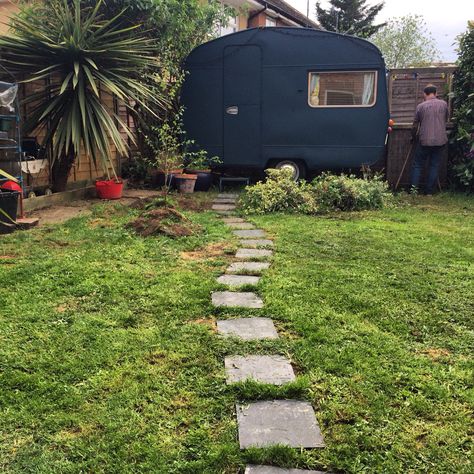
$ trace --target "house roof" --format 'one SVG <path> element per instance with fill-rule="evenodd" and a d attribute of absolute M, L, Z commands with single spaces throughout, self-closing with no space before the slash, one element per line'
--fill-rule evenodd
<path fill-rule="evenodd" d="M 255 0 L 259 3 L 264 7 L 270 8 L 285 16 L 299 24 L 303 26 L 319 29 L 322 28 L 317 23 L 307 17 L 302 13 L 298 10 L 290 5 L 284 0 Z"/>

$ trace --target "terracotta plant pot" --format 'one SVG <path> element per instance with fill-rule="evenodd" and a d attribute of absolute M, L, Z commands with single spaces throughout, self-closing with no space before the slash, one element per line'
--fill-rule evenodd
<path fill-rule="evenodd" d="M 192 192 L 193 194 L 197 178 L 197 175 L 187 174 L 181 174 L 179 175 L 175 175 L 174 178 L 176 180 L 179 192 L 187 194 Z"/>
<path fill-rule="evenodd" d="M 206 192 L 212 187 L 213 178 L 211 170 L 190 170 L 189 173 L 196 175 L 197 179 L 195 187 L 195 191 L 199 191 Z"/>
<path fill-rule="evenodd" d="M 97 194 L 97 198 L 110 200 L 119 199 L 122 197 L 124 184 L 122 180 L 117 181 L 115 180 L 98 180 L 95 184 Z"/>

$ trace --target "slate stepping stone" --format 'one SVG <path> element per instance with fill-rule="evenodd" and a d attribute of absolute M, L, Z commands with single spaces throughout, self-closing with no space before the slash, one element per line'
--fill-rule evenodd
<path fill-rule="evenodd" d="M 233 233 L 237 236 L 241 238 L 261 238 L 266 236 L 265 232 L 263 230 L 259 229 L 255 229 L 251 230 L 234 230 Z"/>
<path fill-rule="evenodd" d="M 240 245 L 246 248 L 256 248 L 269 247 L 273 247 L 274 243 L 270 240 L 266 239 L 249 239 L 245 240 L 240 240 Z"/>
<path fill-rule="evenodd" d="M 219 333 L 225 336 L 230 336 L 237 337 L 243 340 L 277 339 L 279 337 L 272 320 L 269 318 L 240 318 L 238 319 L 233 319 L 217 321 L 217 329 Z"/>
<path fill-rule="evenodd" d="M 306 474 L 327 474 L 322 471 L 309 470 L 295 469 L 290 469 L 280 468 L 272 466 L 254 466 L 250 465 L 247 466 L 244 474 Z"/>
<path fill-rule="evenodd" d="M 236 202 L 236 199 L 234 198 L 218 198 L 213 201 L 214 204 L 222 204 L 231 203 L 231 204 Z"/>
<path fill-rule="evenodd" d="M 212 304 L 217 307 L 231 307 L 254 308 L 262 308 L 264 304 L 262 299 L 254 293 L 250 292 L 232 292 L 226 291 L 224 292 L 214 292 L 212 295 Z"/>
<path fill-rule="evenodd" d="M 242 223 L 227 223 L 228 226 L 232 228 L 232 229 L 243 230 L 255 229 L 255 227 L 253 224 L 244 222 Z"/>
<path fill-rule="evenodd" d="M 237 223 L 243 223 L 247 222 L 243 219 L 238 217 L 230 217 L 228 218 L 223 218 L 223 220 L 226 224 Z"/>
<path fill-rule="evenodd" d="M 283 445 L 296 448 L 317 448 L 324 447 L 324 441 L 311 404 L 307 402 L 295 400 L 275 400 L 271 401 L 262 401 L 236 405 L 240 448 L 245 449 L 251 447 L 267 447 L 275 445 Z"/>
<path fill-rule="evenodd" d="M 267 270 L 270 266 L 270 262 L 235 262 L 230 264 L 228 268 L 226 269 L 226 273 L 235 274 L 261 274 L 265 270 Z"/>
<path fill-rule="evenodd" d="M 242 259 L 263 258 L 270 257 L 274 254 L 271 250 L 261 249 L 250 249 L 244 248 L 242 249 L 238 249 L 236 253 L 236 258 Z"/>
<path fill-rule="evenodd" d="M 236 208 L 236 206 L 231 204 L 215 204 L 212 206 L 212 210 L 221 211 L 228 211 L 235 210 Z"/>
<path fill-rule="evenodd" d="M 227 193 L 221 193 L 217 195 L 218 200 L 220 198 L 231 198 L 235 199 L 239 197 L 239 194 Z"/>
<path fill-rule="evenodd" d="M 258 382 L 276 385 L 281 385 L 295 380 L 295 375 L 292 367 L 289 361 L 284 357 L 275 355 L 273 356 L 260 356 L 253 355 L 245 357 L 239 356 L 225 357 L 225 367 L 227 382 L 229 384 L 244 381 L 250 379 Z"/>
<path fill-rule="evenodd" d="M 244 275 L 221 275 L 217 280 L 218 283 L 226 285 L 230 287 L 239 287 L 245 285 L 255 285 L 259 283 L 260 277 L 256 276 Z"/>

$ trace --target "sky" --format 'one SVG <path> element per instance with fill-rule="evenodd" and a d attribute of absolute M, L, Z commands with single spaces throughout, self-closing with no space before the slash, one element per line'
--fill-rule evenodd
<path fill-rule="evenodd" d="M 457 56 L 454 43 L 456 36 L 466 30 L 468 20 L 474 20 L 474 0 L 451 0 L 442 3 L 435 0 L 385 0 L 385 7 L 376 19 L 381 22 L 385 21 L 389 18 L 403 16 L 409 14 L 419 14 L 423 16 L 427 24 L 427 28 L 432 34 L 441 53 L 441 60 L 449 62 L 455 61 Z M 307 0 L 285 0 L 305 14 L 307 11 Z M 310 18 L 315 19 L 315 8 L 316 0 L 310 0 Z M 375 4 L 380 2 L 374 0 L 369 0 L 368 4 Z M 330 3 L 327 1 L 321 1 L 323 7 L 325 7 Z"/>

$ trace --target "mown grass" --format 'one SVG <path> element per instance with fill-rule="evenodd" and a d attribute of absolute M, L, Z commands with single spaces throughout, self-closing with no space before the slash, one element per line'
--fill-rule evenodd
<path fill-rule="evenodd" d="M 138 211 L 111 205 L 95 206 L 93 214 L 56 225 L 1 238 L 0 293 L 0 469 L 4 472 L 84 472 L 235 473 L 246 461 L 345 472 L 398 473 L 472 473 L 472 427 L 474 206 L 472 198 L 444 195 L 430 200 L 420 197 L 395 208 L 374 212 L 332 215 L 322 218 L 304 216 L 272 215 L 251 219 L 276 239 L 274 263 L 257 288 L 266 301 L 265 314 L 274 318 L 282 339 L 247 343 L 217 338 L 213 330 L 214 318 L 256 313 L 243 310 L 226 311 L 210 306 L 210 292 L 220 287 L 214 279 L 223 271 L 237 242 L 226 227 L 210 212 L 186 212 L 203 231 L 189 238 L 139 237 L 123 227 Z M 324 450 L 300 451 L 281 447 L 240 453 L 237 442 L 234 401 L 294 396 L 312 401 L 328 447 Z M 226 388 L 223 367 L 225 354 L 281 354 L 291 357 L 298 375 L 297 381 L 286 387 L 261 386 L 252 382 Z"/>

